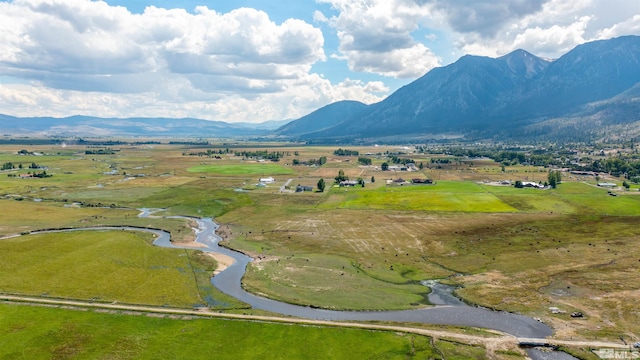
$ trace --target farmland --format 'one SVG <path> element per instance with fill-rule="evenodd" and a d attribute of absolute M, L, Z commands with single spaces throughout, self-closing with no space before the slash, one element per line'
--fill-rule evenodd
<path fill-rule="evenodd" d="M 111 154 L 86 154 L 82 145 L 52 146 L 5 145 L 0 148 L 0 163 L 40 163 L 52 178 L 19 178 L 26 168 L 0 171 L 0 210 L 3 214 L 0 237 L 48 228 L 123 225 L 160 228 L 170 232 L 175 242 L 193 240 L 193 225 L 187 219 L 163 218 L 172 215 L 215 217 L 225 245 L 256 257 L 242 282 L 247 290 L 281 301 L 332 309 L 407 309 L 428 305 L 426 288 L 418 282 L 434 278 L 459 287 L 456 293 L 467 302 L 539 318 L 554 327 L 558 338 L 615 339 L 640 333 L 640 316 L 630 298 L 639 299 L 640 231 L 636 226 L 640 212 L 640 193 L 634 185 L 628 190 L 620 186 L 612 190 L 617 196 L 612 196 L 593 178 L 563 174 L 563 181 L 554 189 L 517 188 L 499 183 L 504 180 L 545 181 L 548 170 L 537 166 L 499 164 L 487 159 L 431 162 L 451 156 L 411 153 L 399 154 L 416 162 L 430 165 L 414 171 L 384 171 L 380 168 L 394 148 L 357 147 L 361 154 L 371 153 L 372 165 L 358 165 L 356 156 L 333 156 L 334 148 L 256 144 L 256 148 L 285 154 L 276 164 L 225 153 L 220 158 L 188 155 L 188 145 L 162 145 L 146 146 L 123 145 Z M 14 274 L 0 280 L 0 292 L 181 307 L 201 304 L 233 312 L 243 307 L 204 282 L 216 264 L 195 250 L 158 249 L 150 245 L 148 235 L 117 231 L 35 234 L 0 240 L 0 250 L 4 255 L 0 270 Z M 332 185 L 339 170 L 351 179 L 363 179 L 365 186 L 339 187 Z M 320 178 L 328 184 L 324 192 L 294 192 L 296 185 L 315 186 Z M 394 184 L 399 177 L 435 180 L 431 185 Z M 163 208 L 156 218 L 138 218 L 138 207 Z M 305 161 L 323 156 L 328 160 L 321 166 L 292 165 L 294 159 Z M 273 176 L 277 182 L 256 187 L 259 177 Z M 17 155 L 24 146 L 40 156 Z M 622 179 L 603 174 L 604 180 L 620 184 Z M 576 320 L 567 314 L 578 310 L 586 317 Z M 553 314 L 547 308 L 557 306 L 565 312 Z M 210 145 L 219 151 L 227 146 Z"/>

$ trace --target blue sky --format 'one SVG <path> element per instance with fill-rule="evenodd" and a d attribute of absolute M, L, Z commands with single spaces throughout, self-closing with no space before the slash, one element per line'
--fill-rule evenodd
<path fill-rule="evenodd" d="M 634 0 L 262 0 L 173 1 L 75 0 L 0 0 L 0 113 L 18 116 L 68 116 L 77 114 L 107 117 L 189 117 L 232 122 L 257 122 L 297 118 L 335 101 L 351 99 L 373 104 L 434 68 L 452 63 L 465 54 L 498 57 L 520 48 L 545 58 L 556 58 L 584 42 L 626 35 L 640 35 L 640 1 Z"/>

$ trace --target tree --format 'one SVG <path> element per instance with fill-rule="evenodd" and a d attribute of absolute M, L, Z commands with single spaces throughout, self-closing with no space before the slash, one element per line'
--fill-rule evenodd
<path fill-rule="evenodd" d="M 339 182 L 345 181 L 349 179 L 348 176 L 345 175 L 343 170 L 339 170 L 338 176 L 335 177 L 335 182 L 337 183 L 341 183 Z"/>
<path fill-rule="evenodd" d="M 375 178 L 373 175 L 371 178 L 371 183 L 374 183 L 375 182 Z"/>
<path fill-rule="evenodd" d="M 622 184 L 625 189 L 628 190 L 630 189 L 630 185 L 626 180 L 622 182 L 624 183 Z"/>
<path fill-rule="evenodd" d="M 363 187 L 365 186 L 365 182 L 364 182 L 363 178 L 358 178 L 357 180 L 358 184 L 359 184 Z"/>
<path fill-rule="evenodd" d="M 383 162 L 381 165 L 381 169 L 384 171 L 387 171 L 389 167 L 389 164 L 387 162 Z"/>
<path fill-rule="evenodd" d="M 522 182 L 523 181 L 517 180 L 516 179 L 514 186 L 517 188 L 523 188 L 524 186 Z"/>
<path fill-rule="evenodd" d="M 548 175 L 548 182 L 549 184 L 552 188 L 556 188 L 557 184 L 559 184 L 561 181 L 561 172 L 559 171 L 550 171 Z"/>
<path fill-rule="evenodd" d="M 320 192 L 324 192 L 325 186 L 325 182 L 323 178 L 322 178 L 318 181 L 317 186 L 317 187 Z"/>

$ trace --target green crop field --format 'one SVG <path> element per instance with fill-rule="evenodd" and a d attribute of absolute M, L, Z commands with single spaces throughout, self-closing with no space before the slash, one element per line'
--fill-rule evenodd
<path fill-rule="evenodd" d="M 353 188 L 342 194 L 344 198 L 339 205 L 341 208 L 358 209 L 385 210 L 430 211 L 440 212 L 444 211 L 461 212 L 488 212 L 492 213 L 505 212 L 516 212 L 515 208 L 509 205 L 490 193 L 482 192 L 481 188 L 473 184 L 442 182 L 443 186 L 422 186 L 390 187 L 378 188 L 373 190 Z M 335 189 L 334 191 L 340 193 L 343 189 Z"/>
<path fill-rule="evenodd" d="M 0 292 L 44 296 L 58 298 L 69 298 L 99 301 L 191 307 L 197 304 L 215 306 L 228 302 L 235 304 L 233 300 L 219 293 L 218 299 L 212 298 L 211 303 L 207 304 L 207 295 L 216 294 L 217 290 L 195 275 L 201 273 L 211 273 L 215 268 L 215 262 L 202 254 L 194 251 L 158 248 L 150 244 L 150 234 L 118 230 L 114 231 L 83 231 L 29 235 L 1 240 L 0 249 L 2 256 L 0 271 L 12 275 L 0 277 Z M 206 289 L 207 293 L 199 292 L 200 288 Z"/>
<path fill-rule="evenodd" d="M 293 171 L 289 168 L 276 164 L 259 163 L 255 164 L 231 164 L 209 165 L 203 165 L 191 167 L 187 169 L 189 172 L 214 174 L 219 175 L 255 175 L 262 176 L 285 175 L 293 174 Z"/>
<path fill-rule="evenodd" d="M 299 326 L 230 320 L 198 319 L 171 319 L 162 317 L 138 316 L 76 311 L 28 306 L 2 304 L 0 311 L 0 359 L 205 359 L 211 358 L 220 359 L 415 359 L 438 358 L 441 351 L 445 352 L 449 358 L 464 358 L 471 351 L 482 356 L 484 348 L 438 341 L 435 348 L 427 337 L 389 332 L 309 326 Z"/>

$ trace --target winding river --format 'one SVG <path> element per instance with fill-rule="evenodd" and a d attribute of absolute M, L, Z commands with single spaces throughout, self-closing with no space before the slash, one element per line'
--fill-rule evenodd
<path fill-rule="evenodd" d="M 468 306 L 451 294 L 451 288 L 440 284 L 426 283 L 433 290 L 428 299 L 437 306 L 412 310 L 390 311 L 335 311 L 295 305 L 269 299 L 251 294 L 242 288 L 241 281 L 248 263 L 252 261 L 250 257 L 238 252 L 218 246 L 221 239 L 214 231 L 219 227 L 211 218 L 195 219 L 198 225 L 196 242 L 205 245 L 200 250 L 223 254 L 234 258 L 234 263 L 212 278 L 212 284 L 221 291 L 250 305 L 254 308 L 290 316 L 313 319 L 348 321 L 383 321 L 437 324 L 467 326 L 499 330 L 517 337 L 532 338 L 543 338 L 552 334 L 552 329 L 540 322 L 525 316 L 504 312 L 495 311 L 479 307 Z M 182 248 L 171 243 L 169 232 L 153 230 L 157 237 L 153 244 L 164 247 Z M 149 216 L 153 212 L 147 209 L 142 209 L 141 217 Z"/>

